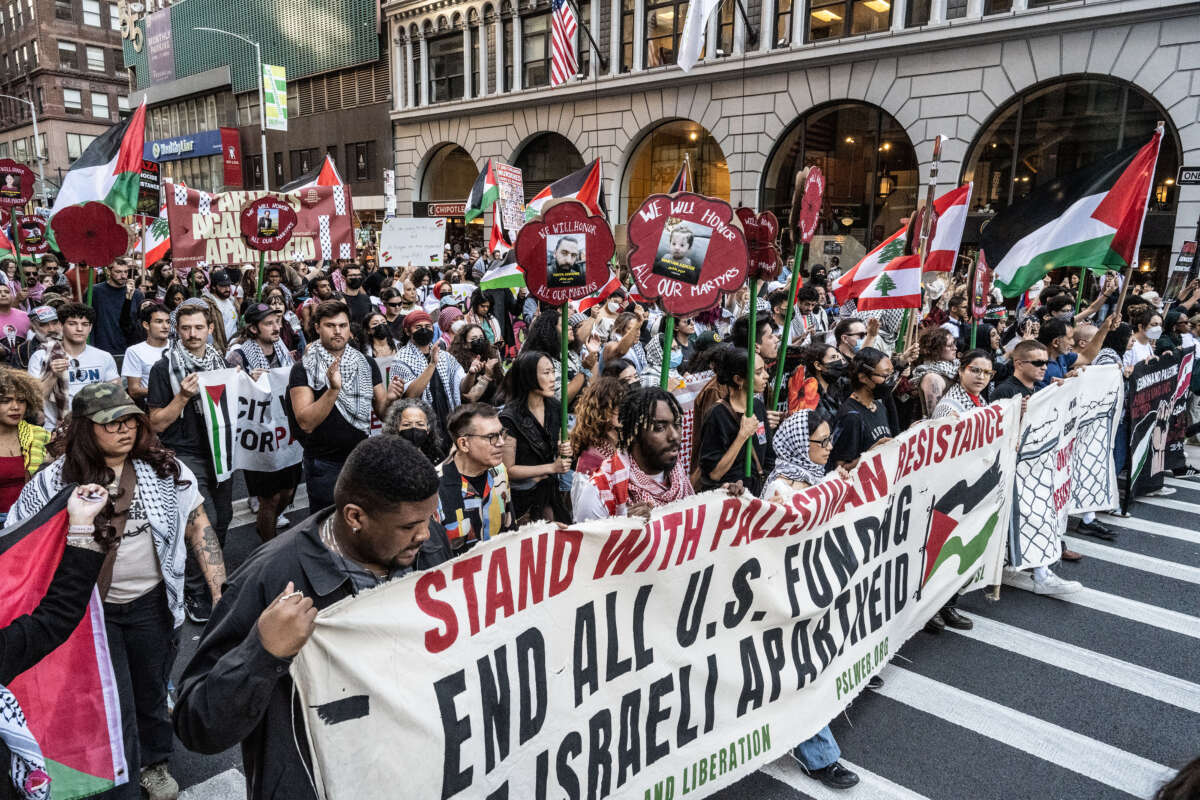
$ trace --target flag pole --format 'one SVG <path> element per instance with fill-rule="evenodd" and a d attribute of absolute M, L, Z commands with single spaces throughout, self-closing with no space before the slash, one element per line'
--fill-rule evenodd
<path fill-rule="evenodd" d="M 789 286 L 788 301 L 784 320 L 782 341 L 780 346 L 773 385 L 770 410 L 778 410 L 778 403 L 783 381 L 787 353 L 791 337 L 791 329 L 799 281 L 799 273 L 804 251 L 804 243 L 797 235 L 797 240 Z M 753 321 L 754 307 L 752 299 L 751 321 Z M 755 286 L 752 282 L 752 291 Z"/>
<path fill-rule="evenodd" d="M 660 388 L 665 390 L 668 389 L 670 362 L 670 356 L 673 348 L 673 344 L 675 324 L 675 317 L 667 314 L 665 326 L 665 339 L 662 349 L 662 361 L 660 369 Z"/>
<path fill-rule="evenodd" d="M 259 267 L 257 279 L 256 301 L 261 303 L 266 260 L 265 257 L 265 251 L 259 250 Z"/>
<path fill-rule="evenodd" d="M 1077 316 L 1080 310 L 1083 294 L 1087 268 L 1084 266 L 1080 266 L 1080 278 L 1075 301 L 1074 312 Z"/>
<path fill-rule="evenodd" d="M 750 279 L 750 305 L 747 347 L 748 363 L 746 381 L 746 402 L 745 417 L 751 419 L 754 415 L 754 406 L 755 358 L 757 339 L 756 333 L 757 313 L 758 279 Z M 752 474 L 753 448 L 753 437 L 746 440 L 745 471 L 745 477 L 750 478 Z"/>
<path fill-rule="evenodd" d="M 574 0 L 564 0 L 570 5 L 579 26 L 585 33 L 599 61 L 601 69 L 606 71 L 608 66 L 607 60 L 593 36 L 589 25 L 584 20 Z"/>
<path fill-rule="evenodd" d="M 25 290 L 25 277 L 22 262 L 22 234 L 17 221 L 17 214 L 16 207 L 11 207 L 10 212 L 11 229 L 13 236 L 13 242 L 15 250 L 17 272 L 19 283 L 19 291 Z M 14 294 L 14 303 L 16 300 L 16 296 L 19 292 Z"/>
<path fill-rule="evenodd" d="M 924 211 L 921 217 L 918 254 L 923 277 L 932 223 L 932 219 L 942 146 L 945 137 L 939 134 L 935 137 Z M 906 343 L 911 341 L 914 327 L 919 325 L 923 303 L 910 319 L 909 331 L 905 338 Z"/>

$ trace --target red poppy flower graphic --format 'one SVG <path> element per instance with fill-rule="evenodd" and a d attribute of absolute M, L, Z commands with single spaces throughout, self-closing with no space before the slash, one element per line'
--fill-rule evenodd
<path fill-rule="evenodd" d="M 112 209 L 100 202 L 93 201 L 82 204 L 70 206 L 55 214 L 51 221 L 51 227 L 57 244 L 63 255 L 69 262 L 97 267 L 107 266 L 127 252 L 130 246 L 130 232 L 118 219 Z"/>
<path fill-rule="evenodd" d="M 736 212 L 747 237 L 749 253 L 749 276 L 755 279 L 771 281 L 777 278 L 782 268 L 782 260 L 777 244 L 780 227 L 777 217 L 769 210 L 757 215 L 751 208 L 739 207 Z"/>
<path fill-rule="evenodd" d="M 560 306 L 570 300 L 579 300 L 593 295 L 607 283 L 610 275 L 609 263 L 615 251 L 615 242 L 607 222 L 600 216 L 591 215 L 584 204 L 576 200 L 563 198 L 543 205 L 542 216 L 528 222 L 520 229 L 515 244 L 518 266 L 523 270 L 527 288 L 535 297 L 551 305 Z"/>

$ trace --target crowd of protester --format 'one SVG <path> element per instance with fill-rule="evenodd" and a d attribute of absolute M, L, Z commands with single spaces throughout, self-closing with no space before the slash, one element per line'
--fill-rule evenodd
<path fill-rule="evenodd" d="M 568 317 L 567 364 L 561 363 L 561 314 L 519 290 L 481 290 L 479 281 L 500 259 L 474 249 L 450 256 L 443 269 L 378 267 L 370 255 L 335 263 L 268 264 L 261 279 L 253 265 L 180 274 L 167 259 L 145 270 L 124 259 L 82 282 L 49 257 L 0 285 L 0 515 L 10 524 L 31 518 L 67 483 L 88 484 L 69 505 L 73 534 L 91 526 L 105 535 L 75 537 L 55 580 L 55 621 L 65 637 L 98 575 L 124 726 L 126 759 L 141 775 L 114 796 L 175 798 L 179 788 L 167 769 L 175 733 L 188 748 L 212 754 L 240 744 L 250 797 L 314 797 L 287 665 L 311 634 L 317 609 L 392 578 L 453 559 L 478 543 L 537 519 L 567 523 L 650 512 L 653 507 L 714 488 L 776 500 L 843 470 L 920 420 L 959 414 L 1001 397 L 1026 397 L 1090 364 L 1134 365 L 1172 348 L 1198 346 L 1191 329 L 1200 321 L 1200 283 L 1167 304 L 1147 285 L 1132 285 L 1120 309 L 1118 276 L 1088 281 L 1081 303 L 1069 276 L 1045 280 L 1015 312 L 997 304 L 983 322 L 971 323 L 965 287 L 951 275 L 916 327 L 899 311 L 862 312 L 835 301 L 826 265 L 808 268 L 787 331 L 788 273 L 761 289 L 752 331 L 748 289 L 739 290 L 708 311 L 677 320 L 669 342 L 662 313 L 625 288 Z M 285 405 L 303 460 L 291 469 L 242 475 L 263 543 L 238 570 L 226 576 L 223 547 L 232 520 L 235 482 L 216 475 L 200 402 L 198 372 L 225 368 L 290 370 Z M 793 751 L 805 771 L 833 788 L 857 784 L 827 727 Z M 1077 592 L 1081 585 L 1044 567 L 1028 572 L 1006 571 L 1005 582 L 1047 596 Z M 206 628 L 173 696 L 167 686 L 185 618 Z M 48 634 L 37 650 L 18 644 L 4 655 L 1 682 L 32 663 L 55 635 Z M 925 626 L 930 634 L 973 625 L 950 601 Z M 1110 540 L 1117 534 L 1088 514 L 1076 521 L 1079 533 Z M 311 516 L 302 521 L 283 516 L 304 482 Z M 782 400 L 771 407 L 771 384 L 787 343 Z M 690 432 L 676 389 L 696 388 Z M 563 436 L 561 389 L 565 369 L 570 433 Z M 750 347 L 754 355 L 753 386 L 747 388 Z M 669 389 L 659 388 L 665 360 Z"/>

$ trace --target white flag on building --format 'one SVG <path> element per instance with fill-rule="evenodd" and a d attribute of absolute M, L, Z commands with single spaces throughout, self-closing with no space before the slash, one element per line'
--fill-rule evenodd
<path fill-rule="evenodd" d="M 698 61 L 705 42 L 705 37 L 708 19 L 719 4 L 720 0 L 696 0 L 689 4 L 688 12 L 680 39 L 679 47 L 676 62 L 685 72 L 689 71 Z"/>

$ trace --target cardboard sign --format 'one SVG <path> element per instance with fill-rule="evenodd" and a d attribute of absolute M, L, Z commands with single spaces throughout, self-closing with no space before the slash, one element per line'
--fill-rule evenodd
<path fill-rule="evenodd" d="M 729 204 L 719 199 L 686 192 L 669 195 L 658 194 L 649 196 L 628 223 L 628 236 L 630 244 L 629 265 L 642 296 L 651 299 L 660 299 L 664 310 L 673 315 L 685 315 L 710 308 L 718 302 L 722 293 L 732 292 L 744 284 L 748 276 L 749 257 L 746 237 Z"/>
<path fill-rule="evenodd" d="M 749 274 L 752 279 L 771 281 L 778 277 L 782 268 L 782 260 L 778 245 L 778 239 L 780 228 L 777 218 L 770 210 L 757 215 L 751 208 L 739 207 L 736 212 L 745 232 L 748 244 L 749 256 Z"/>
<path fill-rule="evenodd" d="M 380 240 L 380 265 L 387 267 L 442 267 L 447 230 L 446 220 L 440 217 L 414 218 L 404 217 L 393 217 L 385 220 L 382 226 Z"/>
<path fill-rule="evenodd" d="M 297 224 L 297 215 L 289 203 L 280 198 L 267 196 L 254 200 L 244 206 L 240 215 L 240 228 L 248 246 L 257 251 L 277 251 L 282 249 L 291 238 Z"/>
<path fill-rule="evenodd" d="M 819 167 L 811 166 L 805 169 L 798 180 L 797 190 L 802 194 L 799 198 L 793 198 L 793 213 L 796 217 L 793 223 L 802 242 L 806 244 L 810 243 L 815 233 L 820 214 L 825 186 L 825 179 Z"/>
<path fill-rule="evenodd" d="M 517 263 L 524 270 L 526 284 L 532 294 L 544 302 L 557 306 L 592 295 L 607 283 L 609 276 L 609 263 L 615 251 L 615 243 L 611 230 L 603 217 L 590 215 L 586 206 L 576 200 L 564 199 L 543 205 L 542 215 L 524 224 L 516 239 Z"/>
<path fill-rule="evenodd" d="M 511 236 L 515 236 L 525 222 L 525 212 L 523 182 L 522 172 L 520 168 L 507 164 L 494 164 L 494 172 L 498 183 L 500 211 L 503 229 Z"/>
<path fill-rule="evenodd" d="M 7 208 L 13 208 L 25 205 L 33 195 L 35 178 L 34 173 L 25 165 L 9 159 L 0 159 L 0 207 Z"/>
<path fill-rule="evenodd" d="M 139 182 L 139 190 L 136 213 L 145 217 L 156 218 L 160 207 L 160 164 L 155 161 L 143 159 Z"/>
<path fill-rule="evenodd" d="M 35 215 L 26 215 L 18 218 L 18 224 L 20 239 L 19 246 L 21 254 L 28 255 L 41 255 L 50 251 L 50 244 L 46 235 L 47 221 Z"/>

